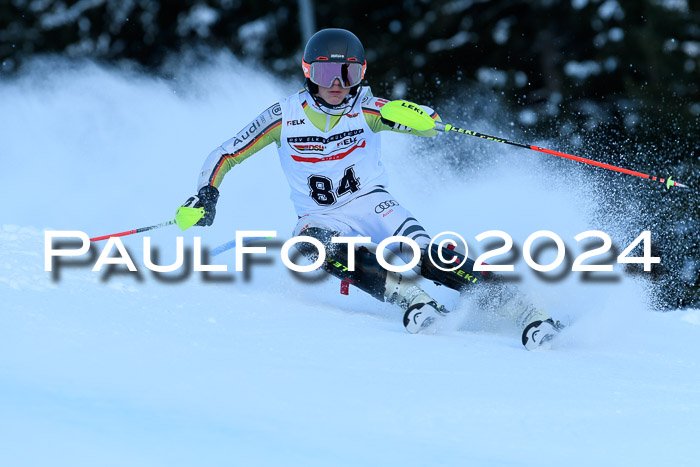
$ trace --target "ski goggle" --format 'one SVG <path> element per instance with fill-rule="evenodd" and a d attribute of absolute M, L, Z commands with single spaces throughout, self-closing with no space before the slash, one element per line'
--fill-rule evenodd
<path fill-rule="evenodd" d="M 350 88 L 359 84 L 363 78 L 366 65 L 359 63 L 344 63 L 320 61 L 309 64 L 303 62 L 303 66 L 306 77 L 310 79 L 313 83 L 329 89 L 337 78 L 343 88 Z"/>

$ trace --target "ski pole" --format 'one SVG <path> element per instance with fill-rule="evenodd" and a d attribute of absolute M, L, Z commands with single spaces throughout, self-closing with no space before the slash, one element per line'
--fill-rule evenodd
<path fill-rule="evenodd" d="M 436 122 L 435 127 L 439 130 L 447 132 L 452 131 L 493 141 L 516 146 L 572 160 L 618 172 L 636 176 L 658 182 L 665 183 L 667 189 L 674 185 L 683 188 L 688 188 L 687 186 L 678 182 L 674 181 L 670 177 L 666 179 L 623 168 L 589 159 L 536 146 L 524 144 L 497 137 L 459 128 L 449 124 L 444 124 L 440 122 Z"/>
<path fill-rule="evenodd" d="M 205 214 L 205 210 L 201 208 L 179 207 L 176 213 L 175 219 L 152 226 L 139 228 L 118 233 L 91 238 L 90 241 L 99 241 L 114 237 L 120 237 L 134 234 L 156 229 L 174 224 L 177 224 L 179 228 L 183 231 L 197 223 Z"/>
<path fill-rule="evenodd" d="M 406 101 L 397 100 L 387 103 L 380 110 L 382 117 L 420 131 L 435 129 L 446 132 L 452 131 L 463 134 L 532 150 L 572 160 L 618 172 L 636 176 L 665 184 L 667 189 L 673 186 L 688 188 L 688 186 L 672 180 L 670 176 L 666 179 L 623 168 L 589 159 L 532 145 L 525 144 L 498 137 L 459 128 L 453 125 L 435 121 L 417 105 Z"/>
<path fill-rule="evenodd" d="M 89 239 L 94 242 L 104 240 L 113 237 L 120 237 L 130 235 L 163 227 L 177 223 L 174 219 L 173 220 L 152 226 L 139 228 L 118 233 L 102 236 Z"/>

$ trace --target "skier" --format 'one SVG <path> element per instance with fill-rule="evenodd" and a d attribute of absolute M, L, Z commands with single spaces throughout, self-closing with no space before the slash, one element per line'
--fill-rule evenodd
<path fill-rule="evenodd" d="M 461 292 L 474 288 L 482 276 L 472 271 L 473 261 L 452 250 L 442 252 L 447 261 L 456 258 L 464 272 L 444 272 L 427 257 L 431 238 L 416 218 L 387 191 L 387 175 L 380 159 L 380 131 L 390 131 L 427 137 L 437 135 L 436 129 L 420 132 L 381 118 L 380 109 L 388 100 L 372 97 L 370 88 L 361 84 L 367 66 L 363 45 L 352 32 L 342 29 L 324 29 L 313 35 L 306 45 L 302 62 L 305 79 L 304 89 L 269 107 L 235 136 L 209 154 L 199 175 L 198 194 L 189 198 L 182 206 L 205 209 L 205 214 L 195 225 L 210 226 L 214 220 L 221 181 L 229 170 L 269 144 L 276 143 L 281 164 L 291 189 L 291 197 L 299 219 L 293 235 L 314 237 L 323 244 L 328 255 L 323 267 L 326 271 L 383 301 L 398 304 L 404 311 L 404 325 L 411 334 L 424 331 L 447 312 L 413 280 L 381 267 L 372 249 L 364 245 L 355 248 L 355 271 L 348 271 L 348 245 L 331 242 L 332 237 L 369 236 L 375 245 L 389 236 L 404 236 L 415 241 L 420 247 L 421 257 L 416 269 L 423 277 Z M 544 312 L 522 302 L 510 287 L 499 285 L 497 297 L 482 300 L 497 304 L 497 308 L 515 308 L 510 313 L 523 328 L 523 345 L 532 349 L 558 333 L 558 325 Z M 415 253 L 405 243 L 395 243 L 389 248 L 408 264 Z M 319 252 L 312 244 L 303 242 L 295 244 L 303 255 L 315 261 Z M 431 117 L 439 121 L 439 117 L 431 108 L 421 106 Z"/>

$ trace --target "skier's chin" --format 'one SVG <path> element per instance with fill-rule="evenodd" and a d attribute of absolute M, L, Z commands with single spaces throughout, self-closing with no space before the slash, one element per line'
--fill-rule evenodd
<path fill-rule="evenodd" d="M 328 104 L 332 106 L 335 106 L 343 103 L 348 93 L 347 91 L 339 90 L 333 91 L 325 89 L 321 89 L 317 96 L 319 97 Z"/>
<path fill-rule="evenodd" d="M 343 102 L 344 98 L 344 96 L 338 95 L 331 95 L 324 99 L 325 101 L 334 106 L 339 104 Z"/>

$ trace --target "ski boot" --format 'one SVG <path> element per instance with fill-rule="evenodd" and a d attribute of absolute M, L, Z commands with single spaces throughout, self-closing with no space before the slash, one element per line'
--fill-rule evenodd
<path fill-rule="evenodd" d="M 523 330 L 521 340 L 524 347 L 528 350 L 533 350 L 539 348 L 544 345 L 547 347 L 549 342 L 558 335 L 565 326 L 559 321 L 555 321 L 545 312 L 541 310 L 533 309 L 528 314 L 528 323 Z"/>
<path fill-rule="evenodd" d="M 403 321 L 405 327 L 409 333 L 414 334 L 421 332 L 426 332 L 435 322 L 448 312 L 444 306 L 438 306 L 436 302 L 424 291 L 412 281 L 397 273 L 388 273 L 386 278 L 385 295 L 385 301 L 398 304 L 405 312 Z"/>
<path fill-rule="evenodd" d="M 435 328 L 433 327 L 434 323 L 448 313 L 444 306 L 438 306 L 436 302 L 428 297 L 429 301 L 419 301 L 411 305 L 406 311 L 403 319 L 404 325 L 408 332 L 414 334 L 419 333 L 434 332 Z"/>

